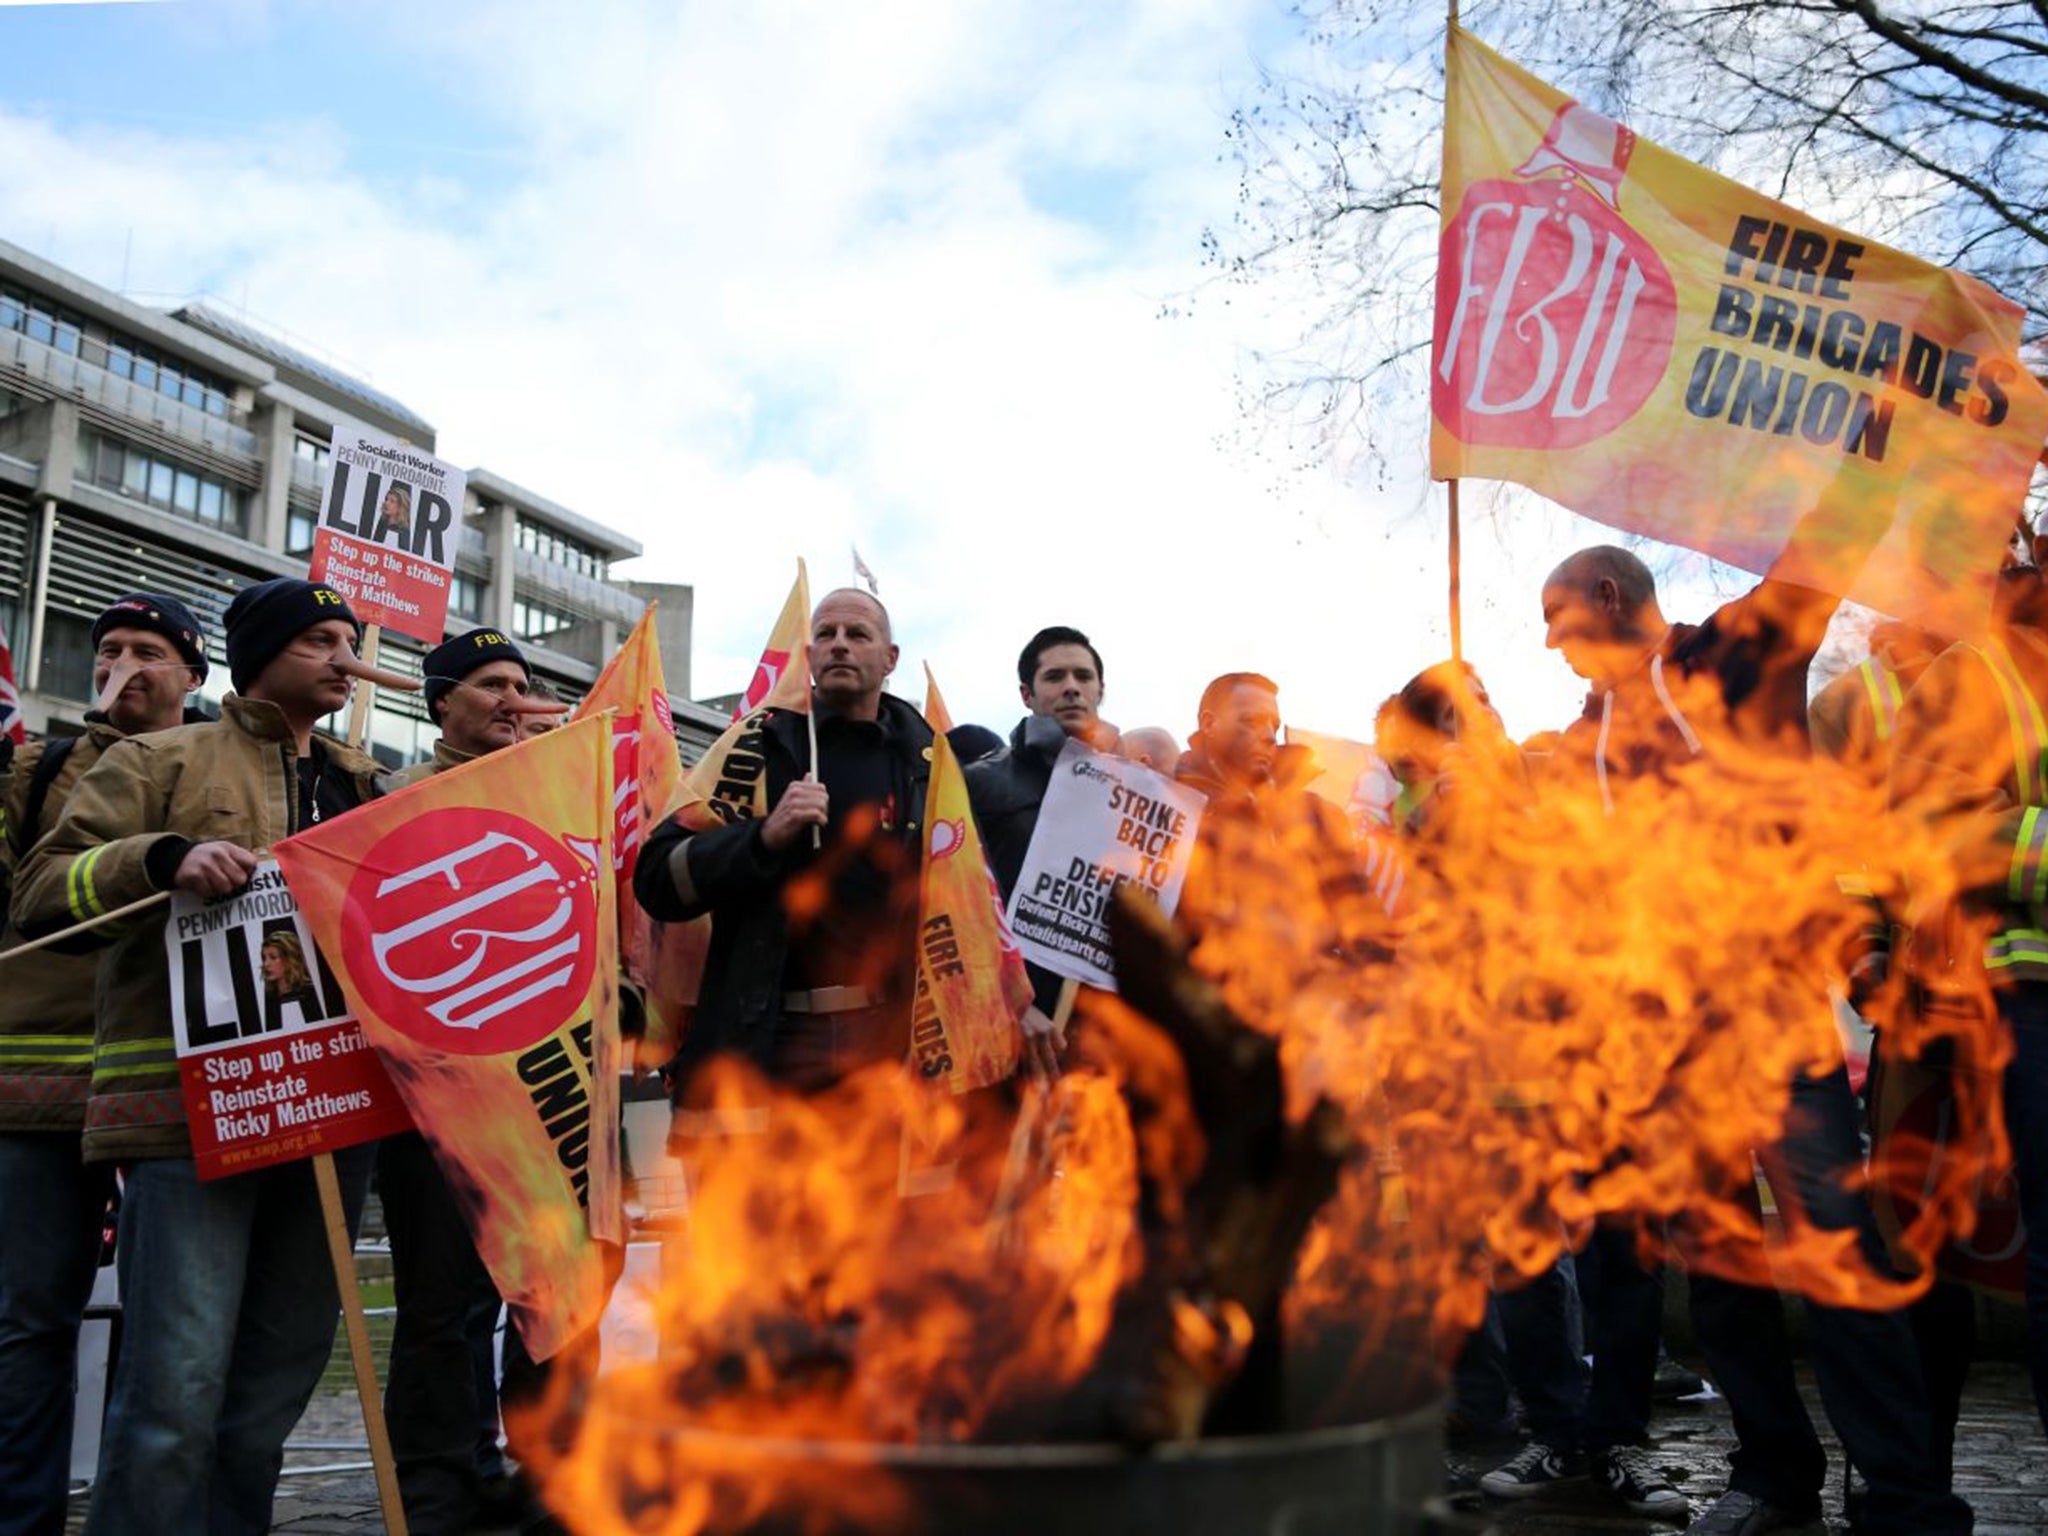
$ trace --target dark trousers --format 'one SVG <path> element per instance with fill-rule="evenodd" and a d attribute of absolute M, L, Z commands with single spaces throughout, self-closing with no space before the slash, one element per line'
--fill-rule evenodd
<path fill-rule="evenodd" d="M 2012 1029 L 2014 1053 L 2005 1073 L 2005 1111 L 2017 1176 L 2022 1216 L 2027 1233 L 2025 1296 L 2027 1320 L 2027 1356 L 2039 1415 L 2048 1430 L 2048 984 L 2028 983 L 2000 990 L 1999 1007 Z"/>
<path fill-rule="evenodd" d="M 378 1150 L 378 1178 L 391 1244 L 397 1309 L 385 1403 L 398 1480 L 409 1527 L 420 1536 L 467 1532 L 474 1516 L 478 1491 L 477 1444 L 481 1412 L 468 1326 L 471 1312 L 491 1286 L 457 1204 L 426 1140 L 415 1131 L 385 1139 Z"/>
<path fill-rule="evenodd" d="M 1480 1326 L 1467 1337 L 1454 1365 L 1452 1377 L 1452 1406 L 1476 1432 L 1487 1434 L 1510 1429 L 1513 1415 L 1504 1336 L 1498 1298 L 1490 1296 Z"/>
<path fill-rule="evenodd" d="M 78 1334 L 97 1272 L 105 1216 L 114 1185 L 111 1166 L 83 1164 L 77 1133 L 24 1132 L 0 1134 L 0 1536 L 60 1536 L 64 1528 L 71 1452 Z"/>
<path fill-rule="evenodd" d="M 1949 1491 L 1937 1463 L 1927 1398 L 1911 1327 L 1905 1314 L 1806 1304 L 1807 1339 L 1824 1406 L 1839 1437 L 1871 1489 L 1862 1528 L 1876 1536 L 1933 1536 L 1972 1529 L 1969 1508 Z M 1694 1325 L 1715 1380 L 1730 1403 L 1739 1444 L 1731 1457 L 1730 1486 L 1803 1516 L 1818 1514 L 1828 1461 L 1797 1388 L 1781 1300 L 1776 1292 L 1695 1273 L 1690 1286 Z M 1857 1112 L 1844 1069 L 1795 1081 L 1782 1139 L 1759 1154 L 1785 1220 L 1825 1231 L 1855 1230 L 1864 1262 L 1880 1275 L 1891 1273 L 1866 1197 L 1847 1183 L 1862 1166 Z"/>
<path fill-rule="evenodd" d="M 1583 1254 L 1598 1266 L 1603 1282 L 1584 1310 L 1583 1333 L 1575 1320 L 1580 1304 L 1573 1263 L 1564 1260 L 1522 1287 L 1498 1296 L 1510 1376 L 1526 1408 L 1531 1434 L 1539 1441 L 1565 1451 L 1601 1451 L 1618 1444 L 1638 1444 L 1646 1440 L 1662 1319 L 1663 1271 L 1646 1271 L 1637 1263 L 1630 1231 L 1596 1226 Z M 1590 1376 L 1581 1359 L 1581 1343 L 1594 1354 Z"/>

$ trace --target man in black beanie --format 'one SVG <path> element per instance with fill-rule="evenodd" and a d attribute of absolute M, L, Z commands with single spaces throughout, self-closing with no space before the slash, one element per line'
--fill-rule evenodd
<path fill-rule="evenodd" d="M 524 715 L 515 706 L 534 690 L 531 670 L 522 652 L 499 631 L 485 626 L 451 638 L 427 654 L 423 664 L 424 695 L 428 710 L 441 732 L 430 760 L 400 771 L 384 787 L 398 789 L 521 740 Z"/>
<path fill-rule="evenodd" d="M 339 1310 L 322 1214 L 308 1163 L 290 1162 L 200 1183 L 179 1087 L 165 942 L 166 908 L 160 904 L 122 924 L 101 926 L 77 937 L 85 945 L 103 945 L 83 1149 L 86 1163 L 126 1168 L 117 1251 L 124 1311 L 123 1341 L 86 1530 L 97 1536 L 134 1532 L 228 1536 L 267 1532 L 285 1439 L 315 1388 L 331 1349 Z M 246 588 L 226 610 L 226 649 L 235 686 L 219 719 L 115 741 L 79 782 L 61 816 L 22 867 L 14 912 L 27 935 L 55 931 L 163 891 L 220 897 L 242 888 L 272 845 L 307 825 L 348 811 L 369 796 L 375 766 L 365 754 L 313 736 L 317 723 L 347 702 L 359 625 L 342 596 L 324 585 L 283 577 Z M 353 1233 L 367 1182 L 370 1148 L 336 1153 L 347 1224 Z"/>
<path fill-rule="evenodd" d="M 427 1139 L 417 1129 L 389 1137 L 378 1145 L 377 1179 L 391 1245 L 396 1314 L 384 1404 L 408 1528 L 417 1536 L 462 1536 L 485 1515 L 518 1508 L 520 1496 L 507 1485 L 502 1466 L 480 1466 L 480 1428 L 488 1418 L 491 1451 L 496 1452 L 496 1380 L 486 1396 L 473 1360 L 468 1323 L 473 1310 L 492 1307 L 499 1298 Z M 529 693 L 533 678 L 523 654 L 499 631 L 481 627 L 452 638 L 428 653 L 423 663 L 424 697 L 441 733 L 430 758 L 380 782 L 389 794 L 518 742 L 523 716 L 513 707 Z M 508 1365 L 516 1346 L 516 1332 L 507 1332 Z"/>
<path fill-rule="evenodd" d="M 68 1485 L 78 1331 L 96 1277 L 105 1213 L 113 1188 L 112 1166 L 82 1162 L 81 1141 L 93 1069 L 96 955 L 47 951 L 10 962 L 0 994 L 0 1484 L 11 1506 L 0 1531 L 62 1529 Z M 81 736 L 40 740 L 24 748 L 5 794 L 4 842 L 10 865 L 62 816 L 77 784 L 105 751 L 127 736 L 169 729 L 189 717 L 184 699 L 207 675 L 203 630 L 183 604 L 160 594 L 134 593 L 113 602 L 92 624 L 95 694 L 109 694 L 105 710 L 90 710 Z M 0 949 L 12 948 L 19 936 L 0 925 Z"/>

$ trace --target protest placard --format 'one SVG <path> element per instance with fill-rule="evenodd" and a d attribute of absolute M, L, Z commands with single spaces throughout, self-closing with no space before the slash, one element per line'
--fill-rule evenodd
<path fill-rule="evenodd" d="M 394 1086 L 366 1042 L 331 970 L 319 953 L 275 862 L 264 861 L 243 891 L 213 900 L 180 891 L 173 896 L 165 933 L 176 1053 L 199 1178 L 212 1179 L 358 1144 L 409 1129 L 412 1123 Z"/>
<path fill-rule="evenodd" d="M 1071 738 L 1058 756 L 1006 917 L 1025 958 L 1060 976 L 1114 991 L 1114 970 L 1107 916 L 1115 890 L 1127 886 L 1153 899 L 1170 916 L 1184 884 L 1205 797 L 1136 762 L 1096 753 Z"/>
<path fill-rule="evenodd" d="M 337 427 L 332 438 L 329 478 L 311 560 L 310 578 L 327 583 L 348 600 L 358 618 L 433 645 L 442 641 L 464 508 L 466 477 L 464 471 L 421 450 L 361 429 Z"/>

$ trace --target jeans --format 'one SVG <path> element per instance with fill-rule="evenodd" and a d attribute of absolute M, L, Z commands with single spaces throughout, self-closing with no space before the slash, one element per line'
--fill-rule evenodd
<path fill-rule="evenodd" d="M 1527 1411 L 1533 1438 L 1564 1451 L 1601 1451 L 1618 1444 L 1637 1444 L 1646 1441 L 1662 1316 L 1663 1272 L 1643 1270 L 1635 1260 L 1632 1234 L 1623 1228 L 1595 1227 L 1584 1254 L 1598 1267 L 1603 1282 L 1586 1309 L 1583 1335 L 1572 1316 L 1579 1306 L 1574 1264 L 1563 1261 L 1522 1288 L 1499 1295 L 1510 1375 Z M 1581 1340 L 1594 1356 L 1589 1378 L 1579 1354 Z"/>
<path fill-rule="evenodd" d="M 0 1133 L 0 1536 L 61 1536 L 65 1523 L 79 1329 L 97 1271 L 104 1216 L 114 1186 L 111 1168 L 82 1164 L 79 1136 L 58 1132 Z"/>
<path fill-rule="evenodd" d="M 460 1536 L 472 1523 L 478 1492 L 477 1445 L 480 1417 L 475 1366 L 468 1330 L 470 1313 L 484 1295 L 496 1296 L 453 1195 L 425 1138 L 415 1130 L 385 1139 L 377 1153 L 378 1184 L 391 1243 L 396 1313 L 384 1405 L 408 1527 L 418 1536 Z"/>
<path fill-rule="evenodd" d="M 124 1335 L 86 1536 L 259 1536 L 268 1530 L 285 1441 L 315 1389 L 332 1347 L 340 1312 L 313 1169 L 302 1160 L 202 1184 L 191 1159 L 149 1159 L 128 1168 L 120 1217 L 117 1254 L 124 1308 Z M 349 1234 L 357 1230 L 373 1148 L 365 1146 L 335 1154 Z"/>
<path fill-rule="evenodd" d="M 1806 1304 L 1808 1343 L 1824 1406 L 1851 1460 L 1870 1485 L 1862 1529 L 1876 1536 L 1934 1536 L 1971 1530 L 1970 1509 L 1950 1492 L 1938 1466 L 1926 1393 L 1911 1328 L 1905 1314 Z M 1730 1403 L 1739 1445 L 1731 1456 L 1730 1486 L 1802 1516 L 1818 1515 L 1828 1461 L 1797 1388 L 1781 1302 L 1778 1293 L 1694 1272 L 1690 1291 L 1695 1328 L 1715 1380 Z M 1786 1221 L 1826 1231 L 1857 1230 L 1863 1260 L 1881 1275 L 1891 1271 L 1866 1198 L 1844 1182 L 1862 1166 L 1858 1114 L 1844 1069 L 1794 1082 L 1782 1138 L 1759 1154 Z"/>
<path fill-rule="evenodd" d="M 1456 1360 L 1452 1375 L 1452 1407 L 1480 1434 L 1511 1431 L 1514 1417 L 1507 1366 L 1506 1349 L 1498 1297 L 1490 1296 L 1480 1326 L 1468 1336 Z"/>
<path fill-rule="evenodd" d="M 2025 1299 L 2027 1319 L 2027 1355 L 2038 1413 L 2048 1430 L 2048 984 L 2023 984 L 2000 990 L 1999 1007 L 2012 1029 L 2014 1054 L 2004 1074 L 2005 1110 L 2018 1182 L 2022 1216 L 2027 1232 Z"/>
<path fill-rule="evenodd" d="M 488 1284 L 485 1292 L 473 1299 L 465 1324 L 465 1333 L 470 1347 L 478 1413 L 475 1435 L 474 1461 L 479 1478 L 486 1481 L 506 1473 L 500 1440 L 497 1334 L 504 1306 L 494 1284 Z"/>

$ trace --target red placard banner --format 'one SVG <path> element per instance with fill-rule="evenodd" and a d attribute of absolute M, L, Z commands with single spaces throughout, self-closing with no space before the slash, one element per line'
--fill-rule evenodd
<path fill-rule="evenodd" d="M 310 577 L 329 584 L 347 599 L 359 619 L 434 645 L 443 638 L 464 507 L 466 476 L 462 470 L 425 452 L 363 430 L 336 428 L 332 442 L 327 485 L 311 560 Z"/>
<path fill-rule="evenodd" d="M 214 900 L 176 893 L 165 929 L 174 1033 L 185 1104 L 200 1178 L 213 1179 L 358 1144 L 406 1130 L 412 1123 L 399 1095 L 365 1039 L 329 966 L 318 952 L 275 863 L 266 861 L 243 891 Z"/>

